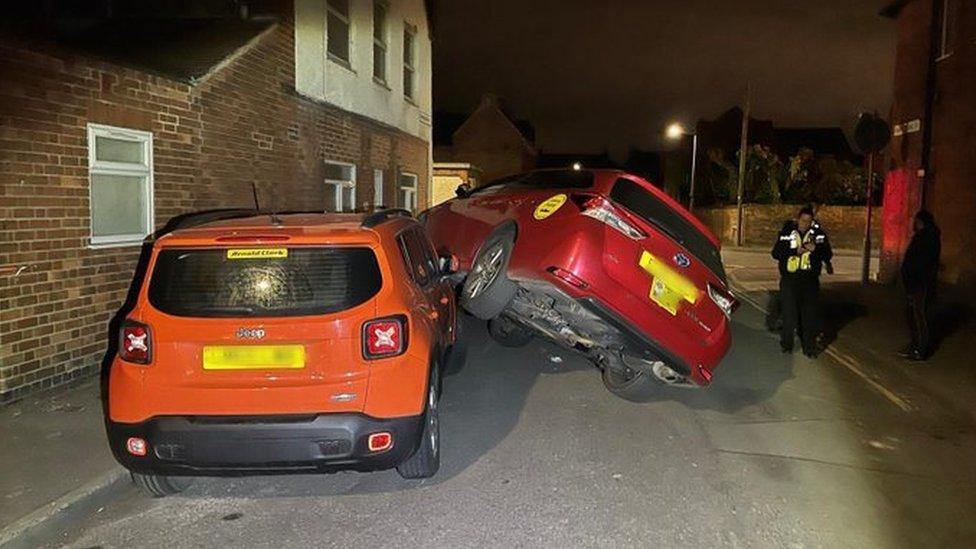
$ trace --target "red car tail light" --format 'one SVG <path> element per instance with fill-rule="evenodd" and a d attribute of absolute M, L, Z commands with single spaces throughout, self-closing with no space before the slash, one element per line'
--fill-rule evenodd
<path fill-rule="evenodd" d="M 581 289 L 585 289 L 589 286 L 586 282 L 570 272 L 554 266 L 550 266 L 547 270 L 549 273 L 573 286 Z"/>
<path fill-rule="evenodd" d="M 120 358 L 128 362 L 139 364 L 149 364 L 152 359 L 152 339 L 150 327 L 145 324 L 130 320 L 126 320 L 121 328 L 118 354 Z"/>
<path fill-rule="evenodd" d="M 574 197 L 574 201 L 579 205 L 582 215 L 587 216 L 600 221 L 628 237 L 635 240 L 640 240 L 649 236 L 639 229 L 635 227 L 624 218 L 609 201 L 602 197 L 589 195 L 579 195 Z"/>
<path fill-rule="evenodd" d="M 386 358 L 400 355 L 406 350 L 408 333 L 406 317 L 402 315 L 371 320 L 363 324 L 362 342 L 364 358 L 369 359 Z"/>
<path fill-rule="evenodd" d="M 738 308 L 739 303 L 730 292 L 708 282 L 707 287 L 709 297 L 715 302 L 728 318 Z"/>

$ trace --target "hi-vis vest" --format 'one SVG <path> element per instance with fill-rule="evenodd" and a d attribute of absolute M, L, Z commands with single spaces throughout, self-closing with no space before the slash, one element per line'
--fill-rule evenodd
<path fill-rule="evenodd" d="M 784 240 L 789 240 L 791 250 L 797 250 L 806 244 L 813 242 L 820 245 L 824 240 L 824 235 L 817 235 L 814 241 L 814 231 L 811 227 L 802 238 L 798 230 L 793 230 L 790 235 L 780 237 Z M 807 271 L 811 270 L 811 252 L 806 251 L 800 255 L 792 255 L 787 258 L 786 268 L 788 273 L 794 273 L 798 271 Z"/>

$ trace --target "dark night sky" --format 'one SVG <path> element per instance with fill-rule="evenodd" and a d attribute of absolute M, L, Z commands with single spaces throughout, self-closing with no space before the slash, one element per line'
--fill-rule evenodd
<path fill-rule="evenodd" d="M 547 151 L 598 151 L 606 147 L 618 158 L 632 145 L 660 149 L 664 124 L 673 117 L 692 123 L 699 117 L 712 118 L 744 99 L 747 81 L 754 83 L 754 114 L 783 126 L 851 126 L 858 111 L 874 109 L 887 114 L 892 86 L 896 24 L 876 14 L 888 0 L 665 0 L 661 1 L 531 0 L 440 0 L 435 3 L 434 85 L 436 110 L 467 113 L 487 90 L 499 94 L 516 116 L 530 119 L 537 128 L 537 144 Z"/>

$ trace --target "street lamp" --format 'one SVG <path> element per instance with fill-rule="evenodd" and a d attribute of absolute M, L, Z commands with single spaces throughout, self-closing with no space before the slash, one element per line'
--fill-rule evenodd
<path fill-rule="evenodd" d="M 693 139 L 693 147 L 691 165 L 691 174 L 688 210 L 691 212 L 694 206 L 695 188 L 696 162 L 697 158 L 698 138 L 697 133 L 688 133 L 680 123 L 674 122 L 667 127 L 666 132 L 666 136 L 671 140 L 678 140 L 687 135 L 691 135 Z"/>

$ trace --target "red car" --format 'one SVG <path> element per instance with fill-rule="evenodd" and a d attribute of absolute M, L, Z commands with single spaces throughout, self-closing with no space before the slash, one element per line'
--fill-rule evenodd
<path fill-rule="evenodd" d="M 471 191 L 459 187 L 457 197 L 420 215 L 439 253 L 456 255 L 464 278 L 459 301 L 472 315 L 489 320 L 489 332 L 503 344 L 521 345 L 537 334 L 585 354 L 602 370 L 604 383 L 611 392 L 630 400 L 643 400 L 661 384 L 704 386 L 710 382 L 713 372 L 730 347 L 730 317 L 738 303 L 729 291 L 721 259 L 719 242 L 700 222 L 676 202 L 643 178 L 617 170 L 541 170 L 504 178 Z"/>

